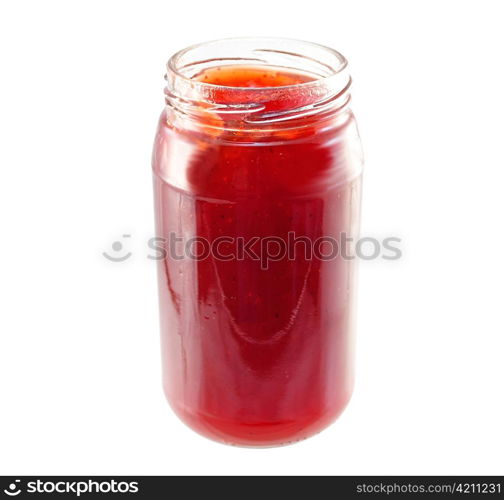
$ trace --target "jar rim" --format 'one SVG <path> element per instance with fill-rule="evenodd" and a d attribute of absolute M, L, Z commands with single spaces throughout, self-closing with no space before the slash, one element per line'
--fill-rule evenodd
<path fill-rule="evenodd" d="M 291 38 L 277 37 L 233 37 L 208 41 L 192 45 L 180 50 L 170 57 L 167 63 L 167 70 L 172 76 L 182 81 L 186 84 L 204 89 L 212 90 L 219 89 L 234 92 L 246 91 L 250 93 L 259 93 L 273 90 L 280 91 L 286 91 L 293 89 L 308 88 L 323 85 L 330 86 L 332 81 L 339 78 L 347 69 L 348 61 L 341 53 L 327 46 L 313 42 Z M 218 66 L 219 62 L 232 60 L 253 61 L 272 65 L 263 59 L 250 59 L 239 57 L 216 57 L 204 60 L 184 63 L 183 59 L 202 49 L 210 49 L 221 44 L 246 45 L 252 45 L 257 44 L 258 48 L 254 52 L 271 55 L 275 53 L 286 57 L 297 58 L 298 62 L 302 59 L 319 65 L 320 68 L 325 68 L 326 74 L 310 72 L 310 76 L 314 76 L 313 80 L 291 84 L 272 87 L 247 87 L 222 85 L 196 80 L 193 75 L 189 75 L 183 70 L 198 64 L 215 62 Z M 310 51 L 325 57 L 327 61 L 321 61 L 310 55 Z M 282 50 L 282 46 L 293 48 L 288 51 Z M 295 71 L 303 68 L 290 67 Z M 267 48 L 259 48 L 262 46 L 270 46 Z M 305 53 L 299 49 L 306 49 Z M 282 68 L 282 63 L 277 65 Z M 298 51 L 293 51 L 296 47 Z"/>

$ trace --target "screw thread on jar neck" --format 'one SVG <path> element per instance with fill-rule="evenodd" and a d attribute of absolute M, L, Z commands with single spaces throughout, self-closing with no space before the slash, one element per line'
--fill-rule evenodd
<path fill-rule="evenodd" d="M 326 47 L 302 41 L 272 38 L 237 38 L 209 42 L 187 48 L 174 55 L 167 64 L 166 84 L 165 93 L 168 113 L 172 122 L 200 122 L 217 129 L 237 130 L 241 131 L 305 127 L 314 122 L 330 118 L 345 108 L 350 99 L 349 91 L 351 80 L 347 68 L 347 60 L 339 53 Z M 219 70 L 225 77 L 214 77 Z M 235 75 L 233 81 L 228 80 L 230 74 Z M 251 74 L 255 75 L 252 80 L 247 79 Z"/>

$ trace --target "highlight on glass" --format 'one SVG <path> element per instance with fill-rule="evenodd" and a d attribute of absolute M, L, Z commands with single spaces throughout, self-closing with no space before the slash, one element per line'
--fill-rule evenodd
<path fill-rule="evenodd" d="M 211 254 L 204 259 L 167 257 L 158 262 L 163 385 L 166 396 L 175 413 L 190 427 L 205 436 L 228 444 L 259 447 L 289 444 L 318 433 L 336 419 L 348 404 L 353 386 L 354 307 L 356 259 L 324 258 L 303 249 L 325 238 L 358 238 L 361 194 L 362 154 L 355 118 L 349 106 L 351 81 L 344 56 L 334 50 L 309 42 L 270 38 L 237 38 L 204 43 L 178 52 L 168 61 L 165 92 L 166 106 L 160 117 L 153 152 L 156 235 L 167 242 L 174 234 L 182 240 L 197 238 L 219 245 L 220 259 Z M 268 265 L 253 256 L 267 248 L 271 256 L 273 241 L 284 242 L 287 251 L 277 258 L 268 258 Z M 252 242 L 240 259 L 226 246 L 238 241 Z"/>

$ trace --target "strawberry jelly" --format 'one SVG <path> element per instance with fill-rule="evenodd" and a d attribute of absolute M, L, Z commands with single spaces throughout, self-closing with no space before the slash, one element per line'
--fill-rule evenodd
<path fill-rule="evenodd" d="M 357 237 L 360 200 L 360 145 L 353 116 L 348 107 L 348 87 L 335 88 L 330 77 L 273 65 L 230 63 L 224 59 L 221 64 L 208 65 L 185 77 L 175 69 L 168 75 L 167 106 L 159 122 L 153 157 L 157 234 L 165 243 L 166 257 L 158 262 L 164 387 L 168 401 L 181 420 L 203 435 L 226 443 L 249 446 L 270 446 L 294 442 L 319 432 L 340 414 L 350 398 L 353 383 L 352 348 L 352 324 L 355 260 L 335 253 L 335 241 Z"/>

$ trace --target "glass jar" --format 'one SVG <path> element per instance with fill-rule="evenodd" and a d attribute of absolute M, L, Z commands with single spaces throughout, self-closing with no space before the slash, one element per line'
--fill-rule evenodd
<path fill-rule="evenodd" d="M 162 255 L 158 263 L 164 391 L 172 408 L 185 423 L 203 435 L 225 443 L 246 446 L 270 446 L 291 443 L 313 435 L 335 420 L 349 401 L 353 384 L 353 300 L 355 285 L 355 258 L 345 249 L 358 235 L 362 157 L 355 119 L 348 106 L 350 81 L 345 58 L 334 50 L 308 42 L 269 38 L 220 40 L 191 47 L 172 56 L 167 67 L 166 107 L 159 121 L 153 155 L 157 241 Z"/>

